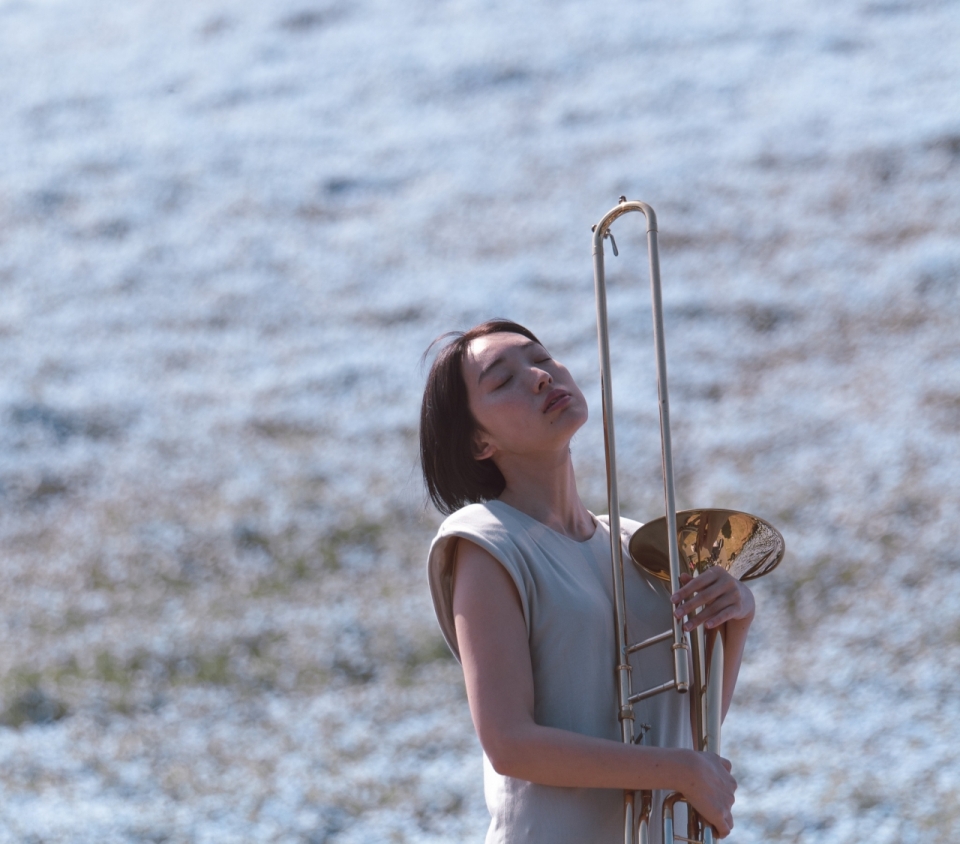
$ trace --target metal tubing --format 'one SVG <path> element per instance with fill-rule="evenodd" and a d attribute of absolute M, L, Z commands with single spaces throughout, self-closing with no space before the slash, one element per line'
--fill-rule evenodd
<path fill-rule="evenodd" d="M 664 800 L 662 809 L 663 819 L 663 844 L 674 844 L 676 839 L 674 829 L 674 814 L 673 809 L 676 802 L 682 800 L 682 796 L 678 793 L 674 792 Z"/>
<path fill-rule="evenodd" d="M 676 514 L 676 505 L 667 379 L 666 358 L 657 233 L 655 218 L 652 227 L 648 225 L 648 249 L 654 337 L 656 356 L 662 451 L 662 459 L 671 592 L 677 592 L 680 587 L 680 569 Z M 689 685 L 687 654 L 682 628 L 682 620 L 674 619 L 674 640 L 675 675 L 679 691 L 686 691 Z"/>
<path fill-rule="evenodd" d="M 718 631 L 713 642 L 707 685 L 707 700 L 706 704 L 707 712 L 706 750 L 719 755 L 721 750 L 722 697 L 723 687 L 724 659 L 724 642 Z"/>
<path fill-rule="evenodd" d="M 691 646 L 691 659 L 693 666 L 693 692 L 690 699 L 692 723 L 697 726 L 694 732 L 695 750 L 701 751 L 705 749 L 705 737 L 707 733 L 706 691 L 706 642 L 703 627 L 699 625 L 690 636 Z"/>
<path fill-rule="evenodd" d="M 639 693 L 631 695 L 629 699 L 630 705 L 649 698 L 668 690 L 676 688 L 676 680 L 671 680 L 660 685 L 643 691 Z"/>
<path fill-rule="evenodd" d="M 641 799 L 641 806 L 637 826 L 637 844 L 649 844 L 649 823 L 652 806 L 652 791 L 648 790 L 640 791 Z"/>
<path fill-rule="evenodd" d="M 668 818 L 665 812 L 663 822 L 664 840 L 665 844 L 674 844 L 675 839 L 674 830 L 674 825 L 672 816 Z"/>
<path fill-rule="evenodd" d="M 660 278 L 656 214 L 648 204 L 621 198 L 619 204 L 605 215 L 594 228 L 593 252 L 599 352 L 601 375 L 602 408 L 614 592 L 614 608 L 617 644 L 617 667 L 620 723 L 623 742 L 632 742 L 633 736 L 630 672 L 627 660 L 627 641 L 625 602 L 623 588 L 623 561 L 616 460 L 616 449 L 603 243 L 613 222 L 625 213 L 641 212 L 646 220 L 660 415 L 663 471 L 668 550 L 672 592 L 679 589 L 680 562 L 676 524 L 676 505 L 670 428 L 665 345 Z M 674 680 L 677 690 L 685 693 L 689 689 L 688 645 L 682 627 L 683 619 L 673 619 Z"/>
<path fill-rule="evenodd" d="M 612 389 L 610 375 L 610 351 L 603 258 L 603 225 L 595 227 L 593 250 L 601 378 L 602 406 L 607 484 L 609 522 L 614 591 L 614 608 L 617 650 L 617 662 L 616 666 L 621 736 L 623 743 L 632 744 L 634 739 L 634 713 L 630 700 L 631 693 L 630 670 L 626 654 L 627 641 L 622 546 L 616 468 Z M 623 827 L 625 844 L 634 844 L 634 793 L 625 790 Z"/>
<path fill-rule="evenodd" d="M 675 593 L 680 587 L 680 566 L 667 382 L 667 376 L 656 218 L 654 210 L 648 204 L 621 197 L 618 205 L 606 214 L 594 228 L 593 253 L 606 470 L 617 653 L 616 669 L 621 737 L 623 742 L 632 744 L 634 735 L 633 703 L 671 689 L 686 693 L 690 684 L 688 659 L 689 645 L 682 627 L 684 619 L 673 619 L 672 630 L 628 648 L 624 587 L 623 557 L 617 477 L 615 436 L 603 244 L 614 221 L 628 212 L 641 212 L 646 220 L 661 433 L 665 509 L 671 590 Z M 633 696 L 628 655 L 649 645 L 673 637 L 674 679 Z M 635 844 L 635 792 L 624 791 L 624 844 Z M 673 802 L 664 808 L 664 830 L 671 830 L 664 840 L 669 844 L 673 841 Z M 645 838 L 646 820 L 641 816 L 637 822 L 638 834 Z M 672 795 L 670 801 L 681 799 L 680 795 Z"/>
<path fill-rule="evenodd" d="M 607 213 L 593 229 L 593 251 L 609 518 L 617 653 L 616 668 L 621 737 L 625 743 L 634 743 L 634 704 L 671 689 L 683 693 L 691 689 L 690 656 L 693 666 L 691 713 L 693 717 L 695 750 L 720 753 L 724 652 L 719 632 L 714 639 L 709 670 L 706 665 L 706 636 L 701 624 L 689 639 L 682 629 L 686 619 L 673 619 L 671 630 L 629 645 L 625 608 L 624 569 L 618 489 L 603 242 L 609 235 L 616 256 L 618 252 L 609 227 L 622 215 L 639 211 L 646 218 L 646 225 L 661 437 L 669 584 L 674 593 L 680 588 L 680 554 L 675 493 L 656 214 L 648 204 L 620 197 L 619 204 Z M 696 548 L 711 548 L 709 561 L 690 556 L 685 557 L 692 575 L 711 565 L 722 565 L 738 578 L 757 577 L 771 570 L 784 555 L 783 537 L 769 524 L 748 514 L 721 510 L 702 510 L 681 515 L 700 517 Z M 629 655 L 671 638 L 674 655 L 674 679 L 633 695 Z M 672 793 L 663 804 L 664 844 L 674 844 L 674 840 L 713 844 L 716 833 L 688 803 L 687 837 L 674 836 L 673 805 L 684 801 L 682 794 Z M 633 558 L 656 577 L 664 577 L 658 519 L 636 532 L 630 546 L 640 539 Z M 716 532 L 734 516 L 754 528 L 733 550 L 717 540 Z M 766 539 L 756 544 L 761 552 L 751 568 L 734 573 L 733 561 L 761 525 Z M 624 792 L 624 841 L 634 844 L 635 792 Z M 649 814 L 648 792 L 642 792 L 646 801 L 636 822 L 642 844 L 646 842 L 646 819 Z M 651 542 L 657 562 L 651 568 L 642 559 Z M 720 517 L 719 523 L 711 520 L 709 514 Z"/>
<path fill-rule="evenodd" d="M 668 630 L 642 641 L 629 646 L 626 651 L 628 655 L 650 646 L 666 640 L 673 636 L 673 630 Z"/>
<path fill-rule="evenodd" d="M 635 844 L 634 833 L 635 792 L 629 791 L 624 791 L 624 840 L 625 844 Z"/>

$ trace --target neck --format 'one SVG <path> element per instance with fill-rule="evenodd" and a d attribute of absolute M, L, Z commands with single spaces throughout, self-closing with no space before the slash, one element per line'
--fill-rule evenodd
<path fill-rule="evenodd" d="M 568 450 L 564 449 L 561 454 L 524 455 L 497 460 L 497 464 L 506 481 L 506 487 L 498 499 L 528 515 L 559 533 L 577 541 L 584 541 L 590 538 L 595 530 L 595 523 L 579 497 L 571 458 Z"/>

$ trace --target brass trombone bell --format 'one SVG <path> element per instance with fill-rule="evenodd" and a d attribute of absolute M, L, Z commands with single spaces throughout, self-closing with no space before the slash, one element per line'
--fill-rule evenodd
<path fill-rule="evenodd" d="M 738 580 L 755 579 L 772 571 L 784 557 L 785 543 L 779 531 L 763 519 L 742 512 L 720 509 L 698 509 L 678 512 L 676 516 L 681 570 L 696 575 L 718 564 Z M 665 516 L 645 524 L 634 533 L 629 542 L 629 551 L 635 563 L 654 576 L 670 583 L 670 570 Z"/>

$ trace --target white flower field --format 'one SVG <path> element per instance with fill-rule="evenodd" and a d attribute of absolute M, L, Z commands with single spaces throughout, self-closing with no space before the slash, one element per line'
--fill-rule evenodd
<path fill-rule="evenodd" d="M 458 669 L 439 636 L 425 584 L 425 553 L 440 517 L 426 506 L 416 461 L 422 353 L 437 334 L 501 315 L 529 324 L 591 396 L 592 419 L 573 444 L 585 501 L 605 511 L 589 228 L 624 194 L 658 210 L 679 503 L 749 510 L 774 522 L 787 537 L 787 559 L 756 587 L 758 616 L 724 741 L 740 783 L 731 842 L 898 843 L 954 840 L 960 830 L 960 310 L 960 4 L 954 0 L 798 0 L 792 4 L 690 0 L 670 4 L 479 0 L 237 0 L 0 0 L 0 844 L 482 842 L 487 822 L 480 759 Z M 644 521 L 663 513 L 655 384 L 643 228 L 630 216 L 615 226 L 621 258 L 608 258 L 623 513 Z"/>

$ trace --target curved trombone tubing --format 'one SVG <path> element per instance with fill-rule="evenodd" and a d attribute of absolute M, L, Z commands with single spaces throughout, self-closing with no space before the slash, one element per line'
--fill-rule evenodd
<path fill-rule="evenodd" d="M 614 607 L 618 657 L 616 666 L 621 737 L 624 743 L 635 743 L 633 703 L 670 689 L 685 693 L 689 687 L 688 642 L 683 631 L 683 619 L 674 619 L 672 632 L 674 659 L 674 679 L 658 687 L 633 695 L 628 654 L 668 638 L 670 634 L 629 647 L 626 623 L 622 546 L 617 478 L 615 436 L 603 244 L 614 221 L 629 212 L 641 212 L 646 221 L 657 372 L 670 580 L 672 592 L 680 588 L 680 566 L 676 524 L 676 510 L 662 309 L 656 215 L 648 204 L 621 197 L 618 205 L 606 214 L 593 229 L 593 255 L 601 377 L 602 407 L 614 591 Z M 624 844 L 635 844 L 635 794 L 629 791 L 624 794 Z M 636 826 L 645 827 L 644 817 L 639 817 Z"/>
<path fill-rule="evenodd" d="M 759 577 L 773 569 L 782 558 L 785 546 L 780 532 L 761 519 L 729 510 L 696 510 L 678 514 L 676 510 L 656 218 L 654 210 L 645 203 L 620 197 L 619 203 L 593 228 L 593 251 L 610 532 L 617 653 L 618 716 L 623 743 L 635 744 L 633 705 L 670 689 L 683 694 L 691 688 L 690 663 L 694 666 L 691 705 L 695 727 L 694 748 L 719 754 L 724 656 L 722 637 L 715 637 L 707 672 L 705 635 L 702 626 L 697 627 L 690 642 L 682 629 L 685 619 L 674 619 L 671 629 L 640 642 L 629 644 L 625 606 L 623 559 L 619 506 L 603 243 L 610 236 L 615 256 L 618 252 L 609 227 L 620 217 L 631 212 L 641 212 L 646 220 L 660 419 L 665 508 L 665 517 L 643 526 L 630 540 L 631 559 L 650 573 L 669 582 L 673 593 L 680 588 L 681 561 L 680 536 L 683 532 L 683 571 L 695 574 L 712 565 L 720 565 L 739 578 Z M 655 687 L 633 693 L 628 655 L 672 639 L 674 678 Z M 715 832 L 689 806 L 687 837 L 675 836 L 673 806 L 685 798 L 676 792 L 665 798 L 663 812 L 664 844 L 673 844 L 677 840 L 714 844 Z M 636 809 L 636 792 L 624 791 L 624 844 L 647 844 L 652 798 L 650 791 L 642 791 L 639 813 Z M 682 517 L 683 529 L 678 532 L 678 515 Z"/>

